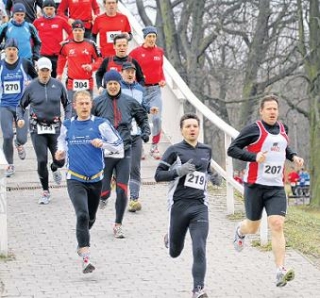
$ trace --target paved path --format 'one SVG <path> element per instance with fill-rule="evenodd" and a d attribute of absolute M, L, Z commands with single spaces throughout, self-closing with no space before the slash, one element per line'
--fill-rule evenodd
<path fill-rule="evenodd" d="M 92 260 L 98 269 L 93 274 L 85 275 L 81 273 L 81 263 L 76 253 L 75 224 L 74 212 L 67 194 L 65 187 L 52 188 L 52 202 L 46 206 L 36 204 L 41 193 L 35 169 L 36 164 L 30 141 L 27 144 L 27 159 L 21 163 L 15 155 L 17 172 L 14 178 L 7 179 L 7 186 L 12 190 L 7 192 L 8 210 L 9 248 L 13 259 L 6 261 L 0 260 L 0 297 L 43 298 L 75 298 L 79 297 L 94 298 L 111 298 L 115 297 L 130 298 L 190 298 L 192 285 L 191 274 L 191 252 L 189 235 L 186 242 L 185 249 L 179 258 L 173 259 L 168 256 L 162 240 L 167 227 L 166 196 L 167 185 L 153 183 L 153 175 L 157 162 L 150 159 L 143 161 L 143 185 L 141 194 L 143 209 L 138 214 L 126 212 L 124 222 L 125 239 L 114 239 L 112 233 L 112 225 L 114 218 L 114 197 L 104 211 L 99 210 L 97 221 L 91 233 L 92 241 Z M 287 254 L 287 263 L 296 270 L 296 280 L 281 289 L 274 287 L 275 271 L 272 254 L 250 247 L 249 243 L 241 254 L 234 252 L 232 244 L 233 232 L 235 224 L 226 218 L 226 210 L 223 196 L 213 194 L 211 198 L 210 213 L 210 231 L 207 250 L 208 261 L 206 283 L 209 297 L 319 297 L 320 287 L 320 271 L 301 255 L 290 249 Z M 220 189 L 215 189 L 212 193 L 221 193 Z"/>

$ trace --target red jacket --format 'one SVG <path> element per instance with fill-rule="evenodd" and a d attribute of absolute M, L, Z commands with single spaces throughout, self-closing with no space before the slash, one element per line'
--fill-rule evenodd
<path fill-rule="evenodd" d="M 67 87 L 68 91 L 73 89 L 73 80 L 89 80 L 89 88 L 87 89 L 93 90 L 93 80 L 92 75 L 93 71 L 97 70 L 102 61 L 99 50 L 94 42 L 86 39 L 81 42 L 76 42 L 73 40 L 68 41 L 63 44 L 58 58 L 57 69 L 57 75 L 62 75 L 64 68 L 67 62 L 68 71 L 67 74 L 68 78 Z M 81 66 L 86 64 L 91 64 L 92 67 L 92 71 L 85 71 Z"/>
<path fill-rule="evenodd" d="M 58 8 L 57 13 L 57 14 L 66 18 L 65 12 L 69 10 L 69 12 L 68 17 L 77 20 L 77 19 L 83 21 L 84 23 L 85 28 L 90 29 L 92 26 L 92 12 L 96 15 L 100 15 L 100 8 L 96 0 L 62 0 Z"/>
<path fill-rule="evenodd" d="M 145 77 L 145 85 L 156 84 L 163 80 L 164 82 L 165 80 L 163 69 L 164 52 L 162 48 L 156 46 L 152 48 L 141 46 L 132 50 L 129 55 L 138 61 L 141 67 Z"/>
<path fill-rule="evenodd" d="M 72 32 L 72 28 L 65 19 L 59 16 L 55 16 L 54 18 L 49 18 L 41 17 L 35 20 L 33 24 L 38 31 L 42 44 L 41 43 L 40 54 L 50 56 L 59 54 L 61 47 L 61 43 L 64 39 L 63 34 L 64 30 L 69 36 Z"/>
<path fill-rule="evenodd" d="M 116 54 L 113 48 L 113 39 L 115 35 L 123 33 L 131 33 L 131 27 L 129 23 L 128 19 L 124 14 L 118 13 L 114 16 L 107 16 L 105 13 L 98 16 L 95 20 L 92 30 L 92 34 L 95 35 L 99 34 L 100 41 L 100 45 L 101 53 L 103 57 L 112 56 Z"/>

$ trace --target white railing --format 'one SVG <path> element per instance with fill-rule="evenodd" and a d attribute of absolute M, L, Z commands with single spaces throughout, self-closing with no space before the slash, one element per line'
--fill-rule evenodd
<path fill-rule="evenodd" d="M 220 118 L 207 107 L 197 98 L 171 64 L 166 58 L 164 64 L 164 69 L 167 85 L 162 89 L 163 107 L 163 131 L 172 143 L 177 142 L 181 140 L 181 133 L 179 127 L 178 122 L 184 111 L 183 103 L 187 100 L 196 110 L 201 121 L 204 117 L 225 134 L 224 141 L 225 153 L 233 138 L 237 136 L 239 132 Z M 217 172 L 226 179 L 227 210 L 227 214 L 234 214 L 234 188 L 243 194 L 243 186 L 233 179 L 233 172 L 232 159 L 225 154 L 225 169 L 213 160 L 212 161 L 212 165 Z M 142 33 L 142 28 L 136 19 L 128 9 L 119 1 L 118 6 L 120 11 L 128 17 L 132 28 L 133 39 L 132 39 L 130 47 L 134 47 L 142 44 L 143 40 Z M 264 212 L 264 217 L 262 227 L 260 232 L 262 245 L 267 243 L 267 233 L 266 216 Z M 203 135 L 199 137 L 203 141 Z"/>
<path fill-rule="evenodd" d="M 8 254 L 8 242 L 7 221 L 7 208 L 6 189 L 5 165 L 6 166 L 7 166 L 7 162 L 2 150 L 0 148 L 0 255 L 7 256 Z"/>

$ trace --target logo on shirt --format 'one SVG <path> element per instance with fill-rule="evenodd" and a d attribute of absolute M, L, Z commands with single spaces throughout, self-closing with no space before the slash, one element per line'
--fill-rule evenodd
<path fill-rule="evenodd" d="M 154 56 L 154 61 L 160 61 L 161 59 L 161 57 L 159 56 Z"/>
<path fill-rule="evenodd" d="M 280 152 L 280 148 L 278 142 L 277 142 L 273 143 L 273 144 L 271 148 L 271 151 L 278 152 Z"/>
<path fill-rule="evenodd" d="M 69 51 L 69 55 L 72 56 L 76 55 L 75 54 L 75 49 L 70 49 Z"/>
<path fill-rule="evenodd" d="M 86 49 L 85 48 L 82 52 L 83 54 L 88 55 L 89 55 L 89 51 Z"/>

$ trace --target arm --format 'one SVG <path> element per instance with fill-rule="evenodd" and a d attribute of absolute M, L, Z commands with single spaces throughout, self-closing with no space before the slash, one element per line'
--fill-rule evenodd
<path fill-rule="evenodd" d="M 133 63 L 136 67 L 136 78 L 137 82 L 143 86 L 144 86 L 145 82 L 145 78 L 141 67 L 139 63 L 134 59 L 132 57 L 132 61 Z"/>
<path fill-rule="evenodd" d="M 23 59 L 23 66 L 26 71 L 27 75 L 33 79 L 37 77 L 38 75 L 36 71 L 34 66 L 33 66 L 32 62 L 26 59 Z"/>
<path fill-rule="evenodd" d="M 61 160 L 65 159 L 65 155 L 67 148 L 67 143 L 66 139 L 67 129 L 65 125 L 63 123 L 60 130 L 60 134 L 57 140 L 57 149 L 55 153 L 55 157 L 57 160 Z"/>
<path fill-rule="evenodd" d="M 177 179 L 178 175 L 176 171 L 171 169 L 177 159 L 177 155 L 174 151 L 174 147 L 170 146 L 164 153 L 162 158 L 156 170 L 155 175 L 154 177 L 156 182 L 169 181 L 173 181 L 176 177 Z"/>
<path fill-rule="evenodd" d="M 8 17 L 9 19 L 11 16 L 11 11 L 13 4 L 12 0 L 7 0 L 5 7 Z"/>
<path fill-rule="evenodd" d="M 132 102 L 133 108 L 132 106 L 133 113 L 133 117 L 136 121 L 141 130 L 141 138 L 146 142 L 147 142 L 151 133 L 150 128 L 148 121 L 148 116 L 146 111 L 137 101 L 133 99 Z M 148 135 L 148 139 L 147 137 Z"/>
<path fill-rule="evenodd" d="M 30 28 L 31 38 L 33 42 L 33 48 L 32 46 L 33 56 L 33 60 L 38 60 L 40 57 L 40 53 L 41 41 L 39 37 L 38 33 L 35 27 L 31 24 L 29 24 Z"/>
<path fill-rule="evenodd" d="M 97 70 L 95 75 L 96 79 L 96 84 L 98 89 L 102 88 L 102 84 L 103 78 L 107 68 L 109 60 L 109 58 L 105 58 L 102 62 Z"/>
<path fill-rule="evenodd" d="M 72 100 L 68 99 L 67 92 L 64 86 L 61 84 L 62 91 L 61 98 L 61 102 L 63 106 L 65 114 L 65 119 L 70 119 L 72 115 L 72 108 L 71 101 Z"/>

